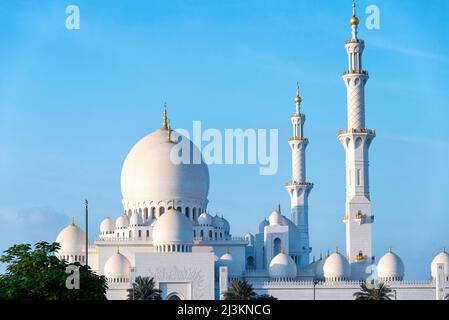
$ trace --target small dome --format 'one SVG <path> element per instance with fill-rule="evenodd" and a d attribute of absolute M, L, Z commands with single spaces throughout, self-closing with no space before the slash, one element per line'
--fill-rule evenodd
<path fill-rule="evenodd" d="M 269 266 L 269 271 L 270 277 L 279 278 L 295 278 L 297 273 L 297 268 L 295 263 L 292 258 L 283 252 L 281 252 L 272 259 Z"/>
<path fill-rule="evenodd" d="M 379 278 L 383 281 L 399 281 L 403 279 L 404 275 L 404 265 L 402 261 L 399 256 L 394 253 L 391 250 L 385 254 L 379 261 L 377 266 L 377 270 Z"/>
<path fill-rule="evenodd" d="M 282 225 L 283 223 L 283 218 L 280 212 L 276 210 L 272 212 L 269 217 L 269 224 L 270 226 L 275 225 Z"/>
<path fill-rule="evenodd" d="M 223 229 L 224 227 L 224 223 L 222 218 L 217 215 L 216 214 L 213 218 L 213 223 L 212 223 L 215 228 L 219 229 Z"/>
<path fill-rule="evenodd" d="M 111 218 L 107 217 L 101 222 L 100 227 L 100 232 L 104 234 L 105 233 L 110 233 L 114 232 L 115 228 L 115 224 L 113 220 Z"/>
<path fill-rule="evenodd" d="M 106 262 L 104 268 L 104 275 L 109 279 L 120 278 L 124 278 L 129 279 L 131 265 L 128 259 L 123 255 L 119 251 L 110 257 Z"/>
<path fill-rule="evenodd" d="M 153 226 L 153 242 L 155 245 L 166 244 L 193 244 L 193 229 L 191 221 L 183 214 L 181 212 L 171 208 L 168 211 L 158 218 L 156 222 Z"/>
<path fill-rule="evenodd" d="M 323 280 L 325 279 L 324 274 L 324 265 L 327 258 L 326 257 L 324 258 L 320 257 L 320 259 L 316 262 L 315 271 L 315 278 L 318 280 Z"/>
<path fill-rule="evenodd" d="M 350 266 L 345 257 L 336 251 L 336 252 L 330 255 L 326 260 L 323 267 L 324 276 L 327 281 L 339 281 L 348 280 L 350 276 L 351 271 Z"/>
<path fill-rule="evenodd" d="M 266 225 L 267 227 L 269 224 L 269 223 L 265 218 L 259 225 L 259 233 L 264 233 L 264 229 Z"/>
<path fill-rule="evenodd" d="M 228 251 L 220 257 L 220 260 L 223 261 L 232 261 L 233 259 L 233 258 L 232 254 Z"/>
<path fill-rule="evenodd" d="M 212 226 L 213 218 L 207 212 L 203 212 L 198 218 L 198 224 L 201 226 Z"/>
<path fill-rule="evenodd" d="M 433 260 L 431 264 L 431 272 L 432 278 L 436 279 L 437 271 L 437 265 L 439 264 L 443 264 L 444 266 L 444 274 L 446 279 L 449 279 L 449 257 L 448 253 L 444 250 L 438 254 Z"/>
<path fill-rule="evenodd" d="M 84 251 L 86 242 L 86 236 L 85 232 L 72 222 L 72 223 L 63 229 L 57 236 L 56 240 L 60 245 L 61 247 L 58 253 L 78 253 Z"/>
<path fill-rule="evenodd" d="M 127 228 L 129 225 L 129 220 L 127 216 L 128 215 L 122 214 L 121 216 L 116 219 L 115 223 L 115 227 L 118 229 L 123 228 Z"/>
<path fill-rule="evenodd" d="M 132 226 L 138 226 L 143 224 L 143 220 L 141 216 L 141 215 L 136 212 L 134 212 L 131 216 L 130 220 L 129 221 L 129 225 Z"/>

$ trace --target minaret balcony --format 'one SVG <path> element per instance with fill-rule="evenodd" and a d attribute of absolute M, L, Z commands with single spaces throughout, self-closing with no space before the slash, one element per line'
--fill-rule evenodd
<path fill-rule="evenodd" d="M 359 43 L 364 44 L 364 40 L 358 39 L 352 39 L 345 41 L 345 44 L 354 43 Z"/>
<path fill-rule="evenodd" d="M 359 224 L 363 224 L 372 223 L 374 222 L 374 217 L 373 215 L 367 216 L 366 214 L 358 213 L 357 213 L 355 217 L 355 221 Z"/>
<path fill-rule="evenodd" d="M 309 182 L 303 182 L 295 181 L 291 181 L 293 182 L 288 182 L 284 184 L 285 187 L 289 187 L 302 186 L 313 187 L 314 184 Z"/>
<path fill-rule="evenodd" d="M 375 129 L 357 128 L 350 128 L 352 129 L 344 130 L 340 130 L 338 131 L 338 135 L 341 135 L 355 133 L 362 133 L 375 136 L 376 135 L 376 131 Z"/>
<path fill-rule="evenodd" d="M 369 76 L 369 72 L 366 70 L 347 70 L 343 72 L 343 76 L 346 75 L 364 75 Z"/>
<path fill-rule="evenodd" d="M 292 137 L 287 140 L 289 141 L 305 142 L 307 142 L 308 144 L 309 140 L 308 138 Z"/>

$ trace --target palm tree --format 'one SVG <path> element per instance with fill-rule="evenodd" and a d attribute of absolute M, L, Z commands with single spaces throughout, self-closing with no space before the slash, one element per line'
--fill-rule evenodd
<path fill-rule="evenodd" d="M 232 280 L 229 287 L 228 291 L 224 293 L 224 299 L 227 300 L 252 300 L 256 298 L 257 294 L 255 293 L 251 284 L 245 280 Z"/>
<path fill-rule="evenodd" d="M 135 281 L 132 285 L 132 289 L 128 289 L 128 300 L 161 300 L 161 290 L 155 287 L 154 278 L 145 277 L 137 276 Z"/>
<path fill-rule="evenodd" d="M 373 284 L 373 286 L 369 288 L 365 282 L 363 282 L 360 287 L 360 291 L 353 294 L 355 298 L 355 300 L 391 300 L 393 294 L 392 293 L 392 289 L 383 283 L 381 282 L 377 284 Z"/>
<path fill-rule="evenodd" d="M 263 295 L 258 295 L 253 299 L 256 300 L 271 301 L 278 300 L 277 298 L 271 295 L 267 294 L 261 294 Z"/>

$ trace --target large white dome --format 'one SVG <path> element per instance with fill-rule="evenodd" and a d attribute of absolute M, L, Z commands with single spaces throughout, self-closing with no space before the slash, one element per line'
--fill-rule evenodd
<path fill-rule="evenodd" d="M 195 152 L 201 153 L 193 143 L 172 130 L 171 137 L 172 143 L 168 143 L 168 129 L 159 129 L 144 137 L 135 144 L 127 156 L 122 168 L 121 177 L 121 187 L 124 204 L 129 204 L 147 201 L 167 201 L 173 199 L 191 199 L 195 200 L 206 201 L 209 188 L 209 174 L 207 165 L 202 161 L 198 164 L 193 163 L 193 156 Z M 190 164 L 175 164 L 171 159 L 171 151 L 181 137 L 183 141 L 182 144 L 190 146 Z"/>
<path fill-rule="evenodd" d="M 129 279 L 131 265 L 129 261 L 125 256 L 118 252 L 110 257 L 106 262 L 104 268 L 104 274 L 109 280 L 113 279 L 122 278 Z"/>
<path fill-rule="evenodd" d="M 296 277 L 297 272 L 297 268 L 295 263 L 292 258 L 283 252 L 281 252 L 272 259 L 269 266 L 269 271 L 270 277 L 279 278 L 292 278 Z"/>
<path fill-rule="evenodd" d="M 431 272 L 432 278 L 436 279 L 437 271 L 437 265 L 439 264 L 443 264 L 444 266 L 444 274 L 446 279 L 449 279 L 449 254 L 444 250 L 438 254 L 433 260 L 431 264 Z"/>
<path fill-rule="evenodd" d="M 154 225 L 153 230 L 153 244 L 157 246 L 160 245 L 170 245 L 185 244 L 189 245 L 193 243 L 193 229 L 192 222 L 183 214 L 179 211 L 175 210 L 171 208 L 165 213 L 157 219 Z"/>
<path fill-rule="evenodd" d="M 378 276 L 381 281 L 398 281 L 403 279 L 404 275 L 404 265 L 402 261 L 399 256 L 394 253 L 390 250 L 379 260 L 377 267 Z"/>
<path fill-rule="evenodd" d="M 60 251 L 59 249 L 58 254 L 69 253 L 79 253 L 85 250 L 86 238 L 85 240 L 86 235 L 85 232 L 73 223 L 64 228 L 57 236 L 56 240 L 61 246 Z"/>
<path fill-rule="evenodd" d="M 339 281 L 348 280 L 350 276 L 351 271 L 350 266 L 345 257 L 337 251 L 329 256 L 326 260 L 323 267 L 324 276 L 327 281 Z"/>

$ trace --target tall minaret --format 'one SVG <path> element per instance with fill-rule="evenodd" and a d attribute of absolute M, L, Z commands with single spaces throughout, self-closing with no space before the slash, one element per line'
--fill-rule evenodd
<path fill-rule="evenodd" d="M 354 1 L 353 8 L 353 14 L 350 20 L 352 31 L 352 38 L 345 43 L 346 50 L 348 55 L 348 71 L 344 72 L 343 79 L 347 89 L 347 130 L 341 130 L 337 135 L 345 150 L 346 160 L 346 208 L 343 220 L 346 225 L 346 246 L 347 258 L 351 266 L 351 279 L 364 279 L 367 275 L 367 267 L 375 261 L 372 255 L 372 245 L 371 226 L 374 220 L 371 210 L 371 203 L 369 189 L 369 168 L 368 153 L 370 145 L 375 136 L 375 131 L 365 127 L 365 106 L 364 87 L 369 77 L 368 72 L 362 69 L 362 57 L 365 41 L 358 39 L 357 35 L 359 20 L 356 15 L 356 6 Z"/>
<path fill-rule="evenodd" d="M 294 259 L 298 266 L 303 267 L 309 264 L 309 257 L 311 250 L 309 243 L 308 220 L 308 197 L 310 192 L 313 187 L 312 183 L 306 182 L 306 164 L 305 151 L 308 144 L 308 139 L 303 136 L 303 127 L 305 120 L 305 115 L 300 113 L 301 98 L 299 94 L 299 85 L 297 85 L 295 101 L 296 107 L 295 114 L 291 115 L 291 121 L 293 128 L 293 136 L 289 139 L 289 143 L 292 153 L 292 181 L 284 185 L 291 199 L 291 210 L 292 220 L 299 229 L 299 252 L 288 252 Z"/>

